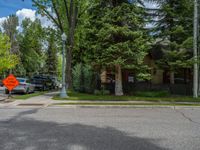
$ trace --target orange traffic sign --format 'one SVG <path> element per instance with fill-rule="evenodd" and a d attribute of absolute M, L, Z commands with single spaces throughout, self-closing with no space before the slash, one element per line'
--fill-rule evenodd
<path fill-rule="evenodd" d="M 3 83 L 8 90 L 11 91 L 17 86 L 19 85 L 19 82 L 14 75 L 10 74 L 8 77 L 3 80 Z"/>

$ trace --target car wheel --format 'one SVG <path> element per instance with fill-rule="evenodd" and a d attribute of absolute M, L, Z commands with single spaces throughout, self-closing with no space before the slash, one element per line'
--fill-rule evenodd
<path fill-rule="evenodd" d="M 43 86 L 43 91 L 46 91 L 47 88 L 45 87 L 47 86 Z"/>
<path fill-rule="evenodd" d="M 28 87 L 25 93 L 25 94 L 29 94 L 29 89 Z"/>
<path fill-rule="evenodd" d="M 9 92 L 6 88 L 5 93 L 5 94 L 9 94 Z"/>

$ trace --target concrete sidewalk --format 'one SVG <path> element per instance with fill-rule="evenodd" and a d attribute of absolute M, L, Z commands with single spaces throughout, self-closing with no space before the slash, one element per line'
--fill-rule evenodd
<path fill-rule="evenodd" d="M 7 96 L 3 95 L 0 94 L 0 102 L 5 101 L 7 98 Z"/>
<path fill-rule="evenodd" d="M 16 100 L 12 102 L 6 103 L 1 104 L 0 107 L 2 108 L 6 107 L 7 108 L 33 107 L 62 107 L 66 106 L 75 107 L 79 106 L 84 107 L 141 107 L 145 108 L 150 107 L 150 108 L 159 107 L 171 108 L 180 107 L 187 107 L 192 108 L 190 107 L 200 108 L 200 106 L 188 106 L 192 104 L 196 105 L 196 104 L 200 105 L 200 103 L 190 103 L 186 102 L 178 103 L 180 102 L 175 103 L 165 102 L 158 102 L 138 101 L 94 101 L 88 100 L 80 101 L 70 100 L 52 100 L 53 96 L 58 94 L 60 92 L 51 92 L 43 95 L 33 97 L 26 100 Z M 185 106 L 175 106 L 181 104 Z"/>
<path fill-rule="evenodd" d="M 16 100 L 6 105 L 8 107 L 26 106 L 31 106 L 29 107 L 34 106 L 39 107 L 39 106 L 43 107 L 47 107 L 47 106 L 52 104 L 53 102 L 54 104 L 54 100 L 52 100 L 52 97 L 58 93 L 59 92 L 49 92 L 51 93 L 47 93 L 43 95 L 32 97 L 26 100 Z"/>

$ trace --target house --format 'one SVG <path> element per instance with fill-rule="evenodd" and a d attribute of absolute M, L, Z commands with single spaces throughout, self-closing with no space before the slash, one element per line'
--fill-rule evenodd
<path fill-rule="evenodd" d="M 162 57 L 162 52 L 159 47 L 157 47 L 153 49 L 145 56 L 144 60 L 144 64 L 145 64 L 149 67 L 151 76 L 151 79 L 147 81 L 140 81 L 135 77 L 135 73 L 134 70 L 128 69 L 122 69 L 122 79 L 124 91 L 126 93 L 137 90 L 169 90 L 172 94 L 191 95 L 192 93 L 192 69 L 177 69 L 174 75 L 175 84 L 174 85 L 170 85 L 170 74 L 169 70 L 165 69 L 166 70 L 158 69 L 160 68 L 156 65 L 156 61 Z M 104 68 L 101 72 L 101 81 L 102 85 L 106 85 L 107 89 L 111 91 L 111 93 L 114 93 L 114 85 L 115 79 L 114 70 L 112 70 L 108 68 Z"/>

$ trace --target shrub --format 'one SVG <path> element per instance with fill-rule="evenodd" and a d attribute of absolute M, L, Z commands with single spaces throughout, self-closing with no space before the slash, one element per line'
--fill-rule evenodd
<path fill-rule="evenodd" d="M 91 66 L 88 65 L 78 64 L 76 65 L 75 65 L 72 72 L 73 76 L 73 86 L 74 90 L 80 92 L 93 93 L 96 85 L 96 80 L 97 82 L 96 77 L 97 77 L 96 73 L 93 70 Z"/>
<path fill-rule="evenodd" d="M 110 95 L 110 91 L 108 90 L 102 90 L 102 95 Z"/>
<path fill-rule="evenodd" d="M 96 95 L 110 95 L 110 91 L 108 90 L 95 90 L 94 93 Z"/>
<path fill-rule="evenodd" d="M 94 94 L 97 95 L 101 95 L 101 90 L 94 90 Z"/>
<path fill-rule="evenodd" d="M 77 64 L 77 66 L 76 64 L 72 71 L 73 77 L 73 87 L 75 91 L 80 91 L 81 89 L 81 64 Z"/>
<path fill-rule="evenodd" d="M 93 87 L 94 77 L 94 73 L 91 67 L 91 66 L 88 65 L 84 65 L 83 68 L 83 83 L 84 87 L 83 85 L 83 91 L 87 93 L 93 93 L 94 89 Z"/>

